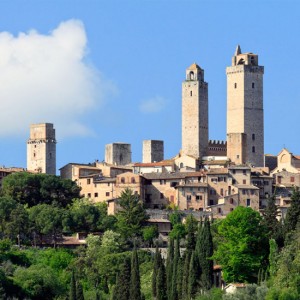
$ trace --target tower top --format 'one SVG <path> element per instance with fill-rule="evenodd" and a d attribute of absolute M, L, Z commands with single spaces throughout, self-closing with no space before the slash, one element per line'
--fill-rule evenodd
<path fill-rule="evenodd" d="M 202 70 L 200 66 L 194 62 L 191 66 L 186 69 L 190 70 Z"/>
<path fill-rule="evenodd" d="M 251 53 L 252 52 L 246 53 L 242 53 L 241 50 L 240 45 L 237 45 L 234 55 L 232 59 L 232 66 L 243 65 L 258 66 L 258 55 Z"/>
<path fill-rule="evenodd" d="M 240 45 L 237 45 L 236 50 L 234 55 L 236 56 L 242 53 L 241 50 Z"/>
<path fill-rule="evenodd" d="M 199 81 L 203 82 L 204 80 L 204 71 L 199 65 L 194 62 L 191 66 L 186 69 L 186 81 Z"/>

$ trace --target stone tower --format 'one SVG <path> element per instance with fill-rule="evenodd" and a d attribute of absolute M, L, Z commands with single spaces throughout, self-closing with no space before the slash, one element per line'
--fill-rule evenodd
<path fill-rule="evenodd" d="M 257 167 L 264 166 L 264 126 L 263 103 L 263 81 L 264 67 L 258 65 L 258 55 L 251 53 L 241 53 L 240 45 L 238 46 L 232 59 L 232 66 L 226 68 L 227 80 L 227 155 L 235 164 L 250 164 Z"/>
<path fill-rule="evenodd" d="M 131 144 L 123 143 L 114 143 L 110 144 L 105 145 L 105 162 L 109 164 L 120 165 L 126 165 L 131 163 Z"/>
<path fill-rule="evenodd" d="M 27 143 L 27 169 L 30 171 L 34 171 L 42 173 L 56 175 L 56 148 L 55 129 L 53 128 L 53 124 L 47 123 L 42 123 L 40 124 L 34 124 L 30 125 L 30 137 Z"/>
<path fill-rule="evenodd" d="M 143 143 L 143 163 L 150 163 L 162 161 L 164 158 L 164 145 L 163 141 L 159 140 L 144 140 Z"/>
<path fill-rule="evenodd" d="M 208 85 L 204 80 L 204 71 L 194 62 L 186 71 L 186 79 L 182 85 L 182 148 L 183 154 L 190 155 L 194 157 L 199 158 L 206 155 L 208 146 Z"/>

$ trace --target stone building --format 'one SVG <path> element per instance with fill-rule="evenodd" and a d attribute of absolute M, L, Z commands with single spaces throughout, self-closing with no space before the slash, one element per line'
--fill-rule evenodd
<path fill-rule="evenodd" d="M 131 144 L 123 143 L 114 143 L 110 144 L 105 145 L 105 162 L 109 164 L 120 165 L 126 165 L 131 163 Z"/>
<path fill-rule="evenodd" d="M 206 155 L 208 146 L 208 85 L 204 80 L 204 70 L 199 67 L 195 62 L 186 71 L 186 78 L 182 85 L 182 148 L 183 154 L 189 155 L 198 159 L 205 155 Z"/>
<path fill-rule="evenodd" d="M 258 65 L 258 55 L 251 53 L 242 53 L 239 45 L 232 59 L 232 66 L 226 68 L 227 80 L 227 155 L 234 164 L 249 164 L 256 167 L 260 167 L 264 166 L 264 126 L 263 103 L 263 81 L 264 67 Z"/>
<path fill-rule="evenodd" d="M 43 173 L 56 175 L 56 146 L 55 129 L 53 128 L 53 124 L 47 123 L 42 123 L 40 124 L 34 124 L 30 125 L 30 137 L 27 143 L 27 170 L 32 171 Z"/>
<path fill-rule="evenodd" d="M 160 140 L 144 140 L 143 143 L 143 163 L 155 163 L 164 160 L 164 142 Z"/>

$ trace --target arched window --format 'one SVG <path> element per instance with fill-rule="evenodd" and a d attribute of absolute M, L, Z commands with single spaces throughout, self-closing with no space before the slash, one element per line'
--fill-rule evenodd
<path fill-rule="evenodd" d="M 123 177 L 121 177 L 121 183 L 125 184 L 123 183 L 125 183 L 125 178 Z"/>
<path fill-rule="evenodd" d="M 184 165 L 181 161 L 180 166 L 181 169 L 182 167 L 183 169 Z"/>
<path fill-rule="evenodd" d="M 133 176 L 131 179 L 131 183 L 134 183 L 132 184 L 136 183 L 135 178 Z"/>
<path fill-rule="evenodd" d="M 194 80 L 194 72 L 192 70 L 189 75 L 190 75 L 190 80 Z"/>

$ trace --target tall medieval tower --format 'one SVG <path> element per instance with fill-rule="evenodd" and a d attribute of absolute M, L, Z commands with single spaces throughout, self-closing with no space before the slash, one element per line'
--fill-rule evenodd
<path fill-rule="evenodd" d="M 263 103 L 263 81 L 264 67 L 258 65 L 258 55 L 251 53 L 241 53 L 240 45 L 238 46 L 232 59 L 232 66 L 226 68 L 227 80 L 227 155 L 235 164 L 243 164 L 248 163 L 257 167 L 264 166 L 264 126 Z"/>
<path fill-rule="evenodd" d="M 206 155 L 208 146 L 208 85 L 204 80 L 204 71 L 194 62 L 186 71 L 186 79 L 182 85 L 182 150 L 184 154 L 192 156 L 196 158 L 201 158 Z"/>
<path fill-rule="evenodd" d="M 56 148 L 55 129 L 53 128 L 53 124 L 47 123 L 43 123 L 41 124 L 32 124 L 30 127 L 30 137 L 27 143 L 27 169 L 30 171 L 34 171 L 42 173 L 51 174 L 56 175 Z"/>

